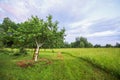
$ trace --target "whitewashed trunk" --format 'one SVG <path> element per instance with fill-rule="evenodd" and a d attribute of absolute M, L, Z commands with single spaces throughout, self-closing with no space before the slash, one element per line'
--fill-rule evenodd
<path fill-rule="evenodd" d="M 35 50 L 34 54 L 33 55 L 33 59 L 34 61 L 38 61 L 39 49 L 43 44 L 44 43 L 40 44 L 39 42 L 39 45 L 37 41 L 36 43 L 37 47 Z"/>
<path fill-rule="evenodd" d="M 34 61 L 38 61 L 39 49 L 39 47 L 37 47 L 35 53 Z"/>

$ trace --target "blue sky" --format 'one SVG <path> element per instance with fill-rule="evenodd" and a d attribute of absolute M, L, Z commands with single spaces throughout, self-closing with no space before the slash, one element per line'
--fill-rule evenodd
<path fill-rule="evenodd" d="M 120 0 L 0 0 L 0 23 L 1 23 L 4 17 L 8 17 L 12 20 L 16 22 L 22 22 L 26 20 L 32 15 L 36 15 L 41 18 L 44 18 L 49 14 L 53 15 L 53 19 L 59 21 L 59 26 L 60 28 L 65 27 L 67 36 L 65 37 L 65 41 L 69 42 L 75 41 L 75 37 L 83 36 L 87 38 L 89 42 L 93 43 L 94 44 L 99 44 L 103 45 L 107 44 L 111 44 L 115 45 L 117 41 L 118 42 L 120 43 L 120 5 Z"/>

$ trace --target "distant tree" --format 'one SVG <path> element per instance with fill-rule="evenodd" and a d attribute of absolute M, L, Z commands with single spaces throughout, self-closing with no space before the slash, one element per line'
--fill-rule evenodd
<path fill-rule="evenodd" d="M 84 48 L 82 47 L 86 48 L 94 47 L 93 46 L 89 41 L 88 43 L 87 38 L 80 36 L 82 37 L 77 37 L 74 43 L 73 41 L 71 44 L 71 47 L 76 48 Z"/>
<path fill-rule="evenodd" d="M 94 45 L 95 48 L 101 48 L 101 45 L 99 44 Z"/>
<path fill-rule="evenodd" d="M 75 48 L 75 42 L 71 42 L 71 45 L 70 43 L 71 48 Z"/>
<path fill-rule="evenodd" d="M 76 39 L 74 43 L 74 47 L 79 48 L 80 46 L 80 38 L 78 37 L 76 37 Z"/>
<path fill-rule="evenodd" d="M 0 24 L 0 48 L 4 47 L 3 46 L 3 39 L 4 35 L 3 37 L 4 29 L 2 28 L 2 24 Z"/>
<path fill-rule="evenodd" d="M 88 43 L 88 47 L 87 45 L 88 48 L 93 48 L 93 47 L 92 43 Z"/>
<path fill-rule="evenodd" d="M 110 44 L 106 44 L 105 48 L 106 47 L 107 48 L 114 47 Z"/>
<path fill-rule="evenodd" d="M 34 61 L 37 61 L 38 60 L 38 56 L 40 47 L 42 47 L 45 43 L 47 46 L 47 43 L 49 47 L 59 46 L 62 42 L 63 43 L 64 38 L 65 34 L 64 35 L 65 30 L 64 28 L 60 30 L 58 30 L 58 23 L 57 21 L 53 22 L 52 20 L 52 16 L 50 14 L 47 18 L 47 19 L 45 22 L 43 19 L 39 19 L 37 16 L 33 16 L 29 19 L 23 23 L 22 22 L 20 27 L 17 27 L 19 28 L 15 31 L 15 35 L 18 37 L 16 37 L 19 41 L 20 42 L 24 44 L 24 42 L 28 43 L 30 42 L 34 44 L 35 46 L 36 44 L 36 48 L 34 53 L 33 56 Z"/>
<path fill-rule="evenodd" d="M 88 44 L 87 38 L 83 37 L 80 37 L 80 44 L 82 41 L 82 45 L 84 42 L 84 47 L 86 47 L 86 49 L 89 45 Z M 81 45 L 80 47 L 82 47 Z"/>
<path fill-rule="evenodd" d="M 115 47 L 120 48 L 120 43 L 117 42 L 115 46 Z"/>
<path fill-rule="evenodd" d="M 15 31 L 17 28 L 17 24 L 16 26 L 15 22 L 11 21 L 7 16 L 6 18 L 4 18 L 3 22 L 0 26 L 0 28 L 1 32 L 0 30 L 1 34 L 0 32 L 2 39 L 2 43 L 7 47 L 11 47 L 12 46 L 14 42 L 14 38 L 11 36 L 13 36 L 13 32 L 10 32 L 10 28 L 14 29 Z"/>
<path fill-rule="evenodd" d="M 64 42 L 64 48 L 70 48 L 71 46 L 68 42 Z"/>
<path fill-rule="evenodd" d="M 80 44 L 80 48 L 84 48 L 85 47 L 85 43 L 81 41 Z"/>

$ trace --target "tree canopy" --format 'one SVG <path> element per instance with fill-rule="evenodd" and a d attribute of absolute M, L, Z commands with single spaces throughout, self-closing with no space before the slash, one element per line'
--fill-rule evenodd
<path fill-rule="evenodd" d="M 65 34 L 64 35 L 65 30 L 64 28 L 60 30 L 58 30 L 58 23 L 57 21 L 53 22 L 52 20 L 52 16 L 50 14 L 48 17 L 47 15 L 47 19 L 46 21 L 37 17 L 38 16 L 32 16 L 31 18 L 24 22 L 20 24 L 18 28 L 16 29 L 18 30 L 14 30 L 14 36 L 22 46 L 22 48 L 26 45 L 30 43 L 31 43 L 35 46 L 37 47 L 36 50 L 36 52 L 34 56 L 38 55 L 39 48 L 43 46 L 44 45 L 46 45 L 50 47 L 53 47 L 61 45 L 63 43 Z M 34 59 L 37 60 L 37 58 Z"/>
<path fill-rule="evenodd" d="M 59 29 L 58 25 L 58 21 L 54 21 L 53 22 L 52 17 L 53 16 L 49 15 L 46 18 L 46 20 L 40 19 L 39 17 L 35 16 L 31 16 L 31 18 L 30 18 L 24 22 L 16 24 L 16 23 L 12 21 L 8 18 L 4 18 L 3 22 L 4 23 L 0 24 L 0 44 L 2 44 L 6 47 L 12 47 L 14 44 L 14 47 L 19 47 L 21 52 L 23 53 L 25 47 L 36 47 L 36 51 L 35 55 L 39 56 L 38 55 L 39 49 L 41 47 L 45 48 L 49 48 L 62 47 L 64 43 L 65 29 L 66 28 Z"/>

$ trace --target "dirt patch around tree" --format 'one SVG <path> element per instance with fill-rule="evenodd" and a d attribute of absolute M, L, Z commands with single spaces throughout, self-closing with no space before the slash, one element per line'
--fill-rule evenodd
<path fill-rule="evenodd" d="M 22 68 L 26 68 L 30 66 L 31 67 L 32 67 L 37 63 L 44 63 L 44 65 L 48 65 L 54 63 L 52 61 L 46 58 L 39 58 L 41 59 L 37 59 L 39 60 L 35 62 L 34 60 L 23 60 L 16 62 L 16 65 Z"/>

